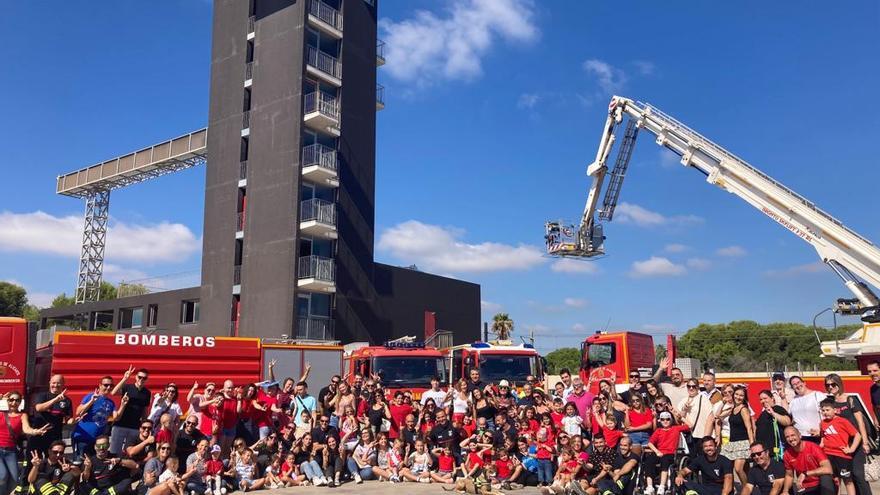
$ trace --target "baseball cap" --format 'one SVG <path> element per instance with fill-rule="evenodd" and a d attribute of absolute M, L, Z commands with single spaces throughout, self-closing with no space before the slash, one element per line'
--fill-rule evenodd
<path fill-rule="evenodd" d="M 508 380 L 504 379 L 502 379 L 499 383 L 498 387 L 510 387 Z"/>
<path fill-rule="evenodd" d="M 672 419 L 672 417 L 671 413 L 664 411 L 659 415 L 659 419 Z"/>
<path fill-rule="evenodd" d="M 222 451 L 220 445 L 215 444 L 211 449 L 211 453 L 218 452 Z"/>
<path fill-rule="evenodd" d="M 263 382 L 261 385 L 262 388 L 267 389 L 280 386 L 279 382 L 275 381 L 266 381 L 268 382 Z"/>
<path fill-rule="evenodd" d="M 785 381 L 785 377 L 783 373 L 777 373 L 779 372 L 772 374 L 772 381 L 778 381 L 776 380 Z"/>

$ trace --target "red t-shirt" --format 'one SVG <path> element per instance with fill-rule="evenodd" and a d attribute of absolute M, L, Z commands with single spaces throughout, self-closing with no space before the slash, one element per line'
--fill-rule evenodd
<path fill-rule="evenodd" d="M 822 419 L 820 427 L 820 434 L 823 441 L 823 450 L 826 455 L 847 459 L 852 459 L 852 455 L 845 453 L 842 449 L 849 446 L 852 439 L 855 435 L 857 431 L 849 421 L 839 416 L 835 416 L 830 420 Z"/>
<path fill-rule="evenodd" d="M 441 453 L 441 454 L 437 456 L 438 466 L 438 470 L 449 472 L 453 471 L 454 465 L 454 457 L 451 455 L 446 455 Z"/>
<path fill-rule="evenodd" d="M 553 423 L 557 429 L 561 429 L 562 427 L 562 418 L 566 415 L 563 413 L 551 412 L 550 415 Z"/>
<path fill-rule="evenodd" d="M 399 432 L 401 428 L 405 427 L 405 421 L 407 416 L 413 412 L 413 406 L 404 403 L 400 405 L 392 404 L 389 407 L 392 419 L 391 420 L 391 426 L 388 433 L 388 437 L 391 439 L 395 439 L 399 436 Z"/>
<path fill-rule="evenodd" d="M 652 444 L 664 455 L 674 454 L 678 448 L 681 433 L 689 431 L 689 427 L 684 424 L 682 425 L 674 425 L 666 429 L 657 429 L 650 435 L 649 442 Z"/>
<path fill-rule="evenodd" d="M 571 474 L 575 472 L 578 468 L 580 464 L 577 459 L 572 459 L 567 461 L 562 465 L 561 470 L 562 472 Z"/>
<path fill-rule="evenodd" d="M 294 465 L 288 464 L 286 461 L 282 464 L 281 469 L 281 473 L 282 475 L 286 475 L 290 473 L 295 469 Z"/>
<path fill-rule="evenodd" d="M 623 435 L 622 431 L 616 429 L 612 430 L 602 427 L 601 430 L 604 437 L 606 441 L 606 445 L 610 448 L 616 448 L 618 443 L 620 439 Z"/>
<path fill-rule="evenodd" d="M 160 428 L 156 434 L 155 439 L 155 444 L 158 445 L 164 443 L 173 443 L 173 435 L 171 431 L 164 428 Z"/>
<path fill-rule="evenodd" d="M 821 461 L 829 459 L 819 446 L 810 442 L 801 441 L 801 452 L 796 452 L 791 448 L 786 449 L 783 456 L 784 467 L 788 470 L 792 470 L 798 473 L 805 473 L 810 470 L 818 468 Z M 819 485 L 819 478 L 815 476 L 808 476 L 804 478 L 803 487 L 807 489 L 813 488 Z"/>
<path fill-rule="evenodd" d="M 496 469 L 497 477 L 501 479 L 509 479 L 512 473 L 513 469 L 513 463 L 509 458 L 506 460 L 498 459 L 494 461 Z"/>
<path fill-rule="evenodd" d="M 652 409 L 646 408 L 643 412 L 639 413 L 633 409 L 629 409 L 627 412 L 631 427 L 637 427 L 652 423 L 654 415 Z M 640 431 L 648 432 L 648 430 L 642 430 Z"/>
<path fill-rule="evenodd" d="M 537 444 L 536 458 L 543 460 L 548 460 L 552 458 L 555 449 L 549 444 Z"/>
<path fill-rule="evenodd" d="M 483 459 L 479 452 L 471 451 L 473 452 L 469 452 L 467 457 L 468 469 L 472 469 L 476 466 L 483 467 Z"/>
<path fill-rule="evenodd" d="M 476 423 L 472 422 L 468 424 L 463 424 L 461 428 L 466 434 L 462 435 L 462 438 L 471 436 L 474 432 L 476 429 Z"/>
<path fill-rule="evenodd" d="M 220 416 L 221 428 L 225 430 L 229 430 L 235 428 L 237 425 L 239 417 L 237 410 L 237 399 L 224 397 L 219 413 Z"/>
<path fill-rule="evenodd" d="M 212 476 L 218 474 L 224 471 L 224 467 L 223 462 L 219 459 L 213 459 L 213 458 L 205 462 L 205 475 Z"/>
<path fill-rule="evenodd" d="M 258 401 L 260 405 L 266 409 L 265 411 L 260 411 L 255 408 L 252 412 L 252 416 L 258 427 L 270 427 L 274 426 L 272 419 L 273 416 L 272 407 L 278 407 L 278 401 L 277 396 L 273 397 L 260 391 Z"/>

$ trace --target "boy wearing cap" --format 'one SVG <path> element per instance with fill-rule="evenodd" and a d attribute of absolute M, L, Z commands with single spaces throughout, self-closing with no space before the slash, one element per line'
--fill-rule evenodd
<path fill-rule="evenodd" d="M 225 468 L 221 459 L 221 447 L 215 444 L 210 450 L 211 456 L 210 460 L 205 462 L 205 466 L 204 481 L 208 488 L 205 493 L 207 495 L 226 495 L 227 489 L 223 487 L 222 474 Z"/>
<path fill-rule="evenodd" d="M 657 476 L 657 466 L 659 462 L 660 476 L 660 482 L 656 492 L 657 495 L 664 495 L 668 477 L 668 470 L 674 461 L 674 455 L 678 447 L 681 433 L 689 431 L 687 424 L 673 424 L 673 413 L 676 421 L 681 422 L 681 417 L 674 409 L 672 414 L 668 411 L 661 412 L 658 418 L 658 428 L 651 434 L 647 448 L 648 452 L 645 458 L 646 486 L 645 495 L 655 495 L 654 482 Z"/>

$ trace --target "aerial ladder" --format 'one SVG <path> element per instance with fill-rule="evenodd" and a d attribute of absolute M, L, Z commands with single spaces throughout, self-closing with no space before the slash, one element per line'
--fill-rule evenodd
<path fill-rule="evenodd" d="M 838 299 L 832 307 L 839 314 L 861 316 L 865 327 L 843 341 L 820 342 L 823 354 L 844 357 L 857 357 L 861 361 L 869 356 L 880 356 L 880 300 L 870 287 L 880 288 L 880 249 L 867 239 L 854 231 L 807 199 L 682 123 L 651 105 L 615 95 L 608 106 L 608 114 L 595 159 L 586 169 L 592 180 L 580 224 L 576 226 L 554 221 L 545 223 L 545 239 L 549 256 L 588 259 L 605 255 L 605 238 L 601 221 L 611 222 L 637 137 L 646 131 L 655 137 L 655 143 L 678 155 L 683 166 L 696 169 L 705 175 L 707 182 L 739 197 L 812 246 L 822 260 L 843 282 L 854 297 Z M 607 163 L 618 136 L 618 128 L 627 119 L 621 138 L 622 142 L 610 173 Z M 599 199 L 607 180 L 608 184 L 600 207 Z"/>

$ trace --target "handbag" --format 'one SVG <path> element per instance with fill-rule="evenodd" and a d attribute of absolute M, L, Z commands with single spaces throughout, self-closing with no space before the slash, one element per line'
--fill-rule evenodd
<path fill-rule="evenodd" d="M 16 454 L 18 458 L 22 458 L 24 454 L 23 448 L 20 436 L 15 433 L 11 425 L 8 415 L 8 413 L 4 412 L 3 415 L 5 423 L 9 433 L 10 437 L 15 443 Z"/>
<path fill-rule="evenodd" d="M 383 418 L 381 423 L 380 430 L 382 432 L 389 432 L 391 428 L 391 421 L 386 418 Z"/>
<path fill-rule="evenodd" d="M 867 457 L 867 461 L 864 468 L 865 473 L 865 477 L 868 482 L 875 482 L 880 481 L 880 456 L 874 455 L 870 455 Z"/>

